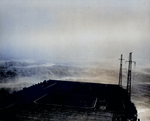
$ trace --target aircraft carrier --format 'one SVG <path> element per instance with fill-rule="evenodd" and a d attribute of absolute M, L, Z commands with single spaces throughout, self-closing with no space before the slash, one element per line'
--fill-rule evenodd
<path fill-rule="evenodd" d="M 130 53 L 128 77 L 127 89 L 123 89 L 121 83 L 120 79 L 122 78 L 120 73 L 119 85 L 94 83 L 80 82 L 71 81 L 57 80 L 46 80 L 40 83 L 24 89 L 20 91 L 9 94 L 1 95 L 0 104 L 0 120 L 17 121 L 34 121 L 32 120 L 39 121 L 57 121 L 61 120 L 66 121 L 135 121 L 139 120 L 138 117 L 137 111 L 135 106 L 130 99 L 131 93 L 131 64 L 132 62 L 131 53 Z M 121 63 L 122 65 L 122 55 L 121 57 Z M 4 92 L 1 91 L 1 94 L 4 94 Z M 121 65 L 120 69 L 121 71 Z"/>

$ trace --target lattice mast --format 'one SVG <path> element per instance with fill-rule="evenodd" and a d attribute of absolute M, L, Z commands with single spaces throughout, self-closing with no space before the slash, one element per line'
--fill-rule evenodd
<path fill-rule="evenodd" d="M 121 58 L 119 59 L 120 61 L 120 65 L 119 78 L 119 86 L 122 87 L 122 61 L 123 59 L 124 61 L 123 56 L 121 53 Z"/>
<path fill-rule="evenodd" d="M 128 69 L 127 82 L 127 91 L 130 98 L 131 96 L 131 76 L 132 66 L 132 62 L 136 63 L 133 61 L 132 60 L 132 53 L 133 52 L 129 53 L 129 61 L 126 62 L 129 62 Z"/>

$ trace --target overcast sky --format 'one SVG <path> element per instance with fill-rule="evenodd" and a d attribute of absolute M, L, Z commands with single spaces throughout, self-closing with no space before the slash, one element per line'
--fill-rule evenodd
<path fill-rule="evenodd" d="M 31 59 L 38 60 L 63 61 L 95 61 L 104 60 L 108 59 L 113 61 L 119 59 L 121 52 L 127 60 L 129 52 L 133 52 L 133 58 L 140 63 L 142 62 L 146 62 L 150 64 L 150 0 L 0 0 L 0 59 Z"/>

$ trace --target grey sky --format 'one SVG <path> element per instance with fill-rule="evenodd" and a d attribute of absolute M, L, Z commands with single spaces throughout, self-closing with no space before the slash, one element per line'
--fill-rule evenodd
<path fill-rule="evenodd" d="M 130 51 L 134 53 L 134 57 L 137 61 L 141 62 L 146 61 L 150 64 L 150 0 L 140 1 L 142 0 L 73 0 L 16 0 L 0 0 L 0 55 L 0 59 L 33 59 L 40 60 L 65 61 L 76 61 L 80 60 L 93 61 L 103 60 L 107 59 L 112 60 L 118 59 L 121 53 L 127 58 Z"/>

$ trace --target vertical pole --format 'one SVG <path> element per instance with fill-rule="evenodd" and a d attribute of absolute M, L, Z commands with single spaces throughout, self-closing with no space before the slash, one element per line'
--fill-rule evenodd
<path fill-rule="evenodd" d="M 123 55 L 121 54 L 120 62 L 120 66 L 119 79 L 119 86 L 122 87 L 122 62 L 123 58 L 122 60 Z"/>
<path fill-rule="evenodd" d="M 127 92 L 130 98 L 131 96 L 131 77 L 132 63 L 132 53 L 130 53 L 129 56 L 129 62 L 128 69 L 127 82 Z"/>

